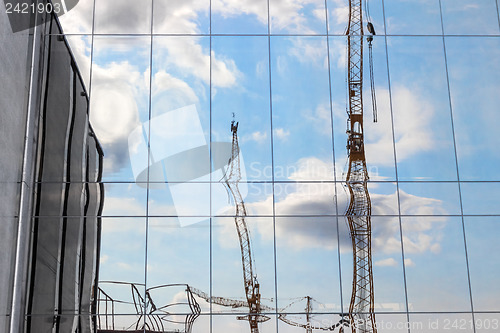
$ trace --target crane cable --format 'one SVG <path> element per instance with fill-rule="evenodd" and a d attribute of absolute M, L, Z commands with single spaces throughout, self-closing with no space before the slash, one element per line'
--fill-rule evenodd
<path fill-rule="evenodd" d="M 372 101 L 373 117 L 373 121 L 377 123 L 377 112 L 376 93 L 374 80 L 373 59 L 373 53 L 372 46 L 373 36 L 369 36 L 371 37 L 368 37 L 369 49 L 369 59 L 370 79 L 371 97 Z"/>
<path fill-rule="evenodd" d="M 367 27 L 370 34 L 367 38 L 369 49 L 369 64 L 370 84 L 371 96 L 373 115 L 373 121 L 377 123 L 377 112 L 376 93 L 374 80 L 373 59 L 373 50 L 372 46 L 373 36 L 376 35 L 374 27 L 372 23 L 370 12 L 369 0 L 365 0 L 365 10 L 367 17 Z"/>

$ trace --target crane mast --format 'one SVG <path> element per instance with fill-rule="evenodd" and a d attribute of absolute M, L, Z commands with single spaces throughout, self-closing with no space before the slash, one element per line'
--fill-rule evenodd
<path fill-rule="evenodd" d="M 234 200 L 236 208 L 235 217 L 235 223 L 239 239 L 242 259 L 244 286 L 246 299 L 248 304 L 249 312 L 248 316 L 241 316 L 237 318 L 243 320 L 248 320 L 250 324 L 251 333 L 259 333 L 258 323 L 266 321 L 271 318 L 260 314 L 261 310 L 259 284 L 256 276 L 253 271 L 253 262 L 250 241 L 250 234 L 245 219 L 247 215 L 246 209 L 238 184 L 241 179 L 241 174 L 239 153 L 240 153 L 237 134 L 238 124 L 234 120 L 231 122 L 232 142 L 232 148 L 230 161 L 225 176 L 225 183 Z"/>
<path fill-rule="evenodd" d="M 353 251 L 353 275 L 352 292 L 349 310 L 349 316 L 353 333 L 376 333 L 374 307 L 373 278 L 371 252 L 371 202 L 367 186 L 368 176 L 365 155 L 363 127 L 363 41 L 364 37 L 362 8 L 363 0 L 349 0 L 349 20 L 347 29 L 348 55 L 348 117 L 347 132 L 348 136 L 347 147 L 349 158 L 349 165 L 346 179 L 346 183 L 350 196 L 350 202 L 346 214 L 349 225 Z M 368 22 L 369 33 L 374 34 L 373 26 Z M 370 34 L 367 39 L 370 45 L 373 38 Z"/>

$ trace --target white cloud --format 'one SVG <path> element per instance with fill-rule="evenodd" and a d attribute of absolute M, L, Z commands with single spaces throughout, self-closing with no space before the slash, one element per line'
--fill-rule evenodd
<path fill-rule="evenodd" d="M 399 264 L 398 263 L 394 258 L 388 258 L 386 259 L 385 259 L 374 262 L 374 266 L 387 267 L 395 267 Z"/>
<path fill-rule="evenodd" d="M 309 158 L 303 158 L 296 162 L 297 166 L 288 177 L 291 180 L 301 181 L 314 180 L 333 180 L 333 163 L 329 162 L 326 162 L 315 157 L 311 157 Z"/>
<path fill-rule="evenodd" d="M 267 132 L 256 131 L 248 135 L 243 137 L 242 140 L 243 142 L 248 141 L 254 141 L 260 144 L 266 142 L 266 141 L 268 137 Z"/>
<path fill-rule="evenodd" d="M 312 124 L 313 128 L 315 128 L 319 132 L 331 136 L 332 132 L 331 128 L 332 124 L 330 109 L 328 104 L 322 104 L 317 106 L 315 110 L 308 109 L 302 112 L 305 119 L 309 120 Z"/>
<path fill-rule="evenodd" d="M 288 51 L 292 55 L 296 57 L 301 63 L 310 64 L 321 67 L 324 69 L 328 69 L 328 58 L 326 41 L 324 39 L 316 38 L 290 38 L 292 45 Z"/>
<path fill-rule="evenodd" d="M 392 100 L 394 119 L 395 137 L 398 161 L 402 162 L 422 152 L 429 151 L 435 149 L 435 138 L 432 129 L 435 110 L 432 105 L 424 100 L 417 91 L 413 91 L 406 87 L 397 85 L 392 87 Z M 394 166 L 394 153 L 392 123 L 389 96 L 388 90 L 377 87 L 378 122 L 374 124 L 369 117 L 365 117 L 364 127 L 366 159 L 368 164 L 375 166 Z M 334 110 L 336 119 L 346 119 L 345 110 L 337 106 Z M 370 103 L 366 99 L 365 106 L 365 112 L 367 116 L 371 112 Z M 344 123 L 340 121 L 335 129 L 340 131 Z"/>
<path fill-rule="evenodd" d="M 104 216 L 143 216 L 146 214 L 144 205 L 140 204 L 135 198 L 114 197 L 106 195 L 104 202 L 104 206 L 103 213 Z"/>
<path fill-rule="evenodd" d="M 275 137 L 276 138 L 282 140 L 286 140 L 290 134 L 289 130 L 286 130 L 282 128 L 277 128 L 275 129 L 274 129 L 273 133 Z"/>
<path fill-rule="evenodd" d="M 404 260 L 405 266 L 410 267 L 414 267 L 416 265 L 411 258 L 407 258 Z"/>
<path fill-rule="evenodd" d="M 161 65 L 173 66 L 177 69 L 185 72 L 201 80 L 207 84 L 211 82 L 214 88 L 227 88 L 233 86 L 237 83 L 237 78 L 242 75 L 237 68 L 234 60 L 221 58 L 212 51 L 212 60 L 207 51 L 202 48 L 200 37 L 180 37 L 178 38 L 161 38 L 156 41 L 156 51 L 162 59 Z M 210 74 L 210 61 L 212 61 L 212 74 Z"/>
<path fill-rule="evenodd" d="M 341 29 L 346 29 L 348 23 L 349 13 L 349 7 L 350 6 L 346 5 L 346 1 L 340 0 L 334 0 L 335 6 L 332 10 L 330 16 L 330 21 L 334 21 L 333 22 L 334 27 Z M 339 29 L 334 29 L 337 30 Z"/>
<path fill-rule="evenodd" d="M 67 13 L 61 16 L 60 19 L 61 24 L 65 33 L 76 34 L 78 33 L 83 34 L 90 34 L 92 30 L 92 20 L 93 6 L 94 0 L 79 0 L 78 4 L 72 9 Z"/>
<path fill-rule="evenodd" d="M 280 216 L 295 216 L 287 219 L 287 223 L 276 223 L 276 234 L 282 244 L 298 250 L 302 248 L 319 248 L 332 249 L 337 247 L 337 228 L 335 216 L 308 218 L 299 215 L 309 215 L 318 216 L 335 214 L 334 196 L 335 192 L 333 185 L 316 183 L 298 184 L 293 183 L 280 187 L 280 193 L 276 193 L 276 199 L 275 208 L 278 221 Z M 370 193 L 372 208 L 372 213 L 377 216 L 372 217 L 372 247 L 374 253 L 382 253 L 388 255 L 401 253 L 401 247 L 399 223 L 396 217 L 398 213 L 398 196 L 396 192 L 390 194 Z M 406 217 L 404 225 L 404 242 L 405 252 L 410 253 L 439 252 L 442 235 L 440 231 L 446 224 L 446 217 L 433 216 L 424 218 L 412 217 Z M 401 208 L 409 214 L 422 215 L 435 215 L 446 214 L 441 201 L 436 199 L 416 196 L 401 191 L 399 196 L 401 200 Z M 290 180 L 306 180 L 332 178 L 332 167 L 328 161 L 322 161 L 316 158 L 306 158 L 297 162 L 297 168 L 289 176 Z M 346 217 L 339 217 L 340 247 L 342 251 L 350 251 L 351 243 Z M 261 215 L 268 214 L 266 209 L 272 201 L 271 195 L 261 201 L 247 204 L 247 209 L 254 214 Z M 337 190 L 338 214 L 344 215 L 349 202 L 348 196 L 339 184 Z M 272 225 L 264 223 L 259 224 L 258 231 L 263 239 L 272 240 L 273 233 Z M 371 192 L 377 192 L 375 187 Z"/>

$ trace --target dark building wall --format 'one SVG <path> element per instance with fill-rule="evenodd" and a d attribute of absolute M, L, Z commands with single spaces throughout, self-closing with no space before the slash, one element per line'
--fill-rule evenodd
<path fill-rule="evenodd" d="M 0 10 L 0 77 L 2 81 L 0 92 L 0 185 L 0 310 L 0 332 L 35 332 L 50 331 L 54 328 L 59 332 L 93 332 L 93 324 L 91 319 L 93 290 L 98 267 L 99 225 L 98 215 L 103 197 L 102 186 L 97 183 L 100 179 L 102 151 L 89 123 L 87 94 L 77 66 L 56 18 L 49 15 L 38 18 L 38 27 L 13 33 L 4 9 Z"/>
<path fill-rule="evenodd" d="M 100 156 L 102 152 L 89 124 L 87 94 L 75 62 L 57 22 L 54 18 L 47 25 L 48 36 L 47 41 L 48 49 L 47 54 L 46 73 L 39 124 L 37 162 L 35 174 L 36 189 L 34 198 L 32 248 L 30 263 L 26 332 L 50 331 L 54 328 L 58 332 L 91 332 L 93 327 L 91 317 L 92 295 L 97 267 L 97 248 L 99 244 L 97 215 L 101 200 L 101 188 L 97 183 L 100 173 Z"/>
<path fill-rule="evenodd" d="M 25 138 L 29 91 L 30 87 L 29 81 L 31 53 L 31 35 L 29 30 L 13 33 L 2 1 L 0 5 L 0 101 L 0 131 L 1 135 L 0 146 L 0 278 L 0 332 L 6 332 L 11 306 L 13 276 L 14 252 L 17 233 L 19 202 L 21 187 L 24 143 Z"/>

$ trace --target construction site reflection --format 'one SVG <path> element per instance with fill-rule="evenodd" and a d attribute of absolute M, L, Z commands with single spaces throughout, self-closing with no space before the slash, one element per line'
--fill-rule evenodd
<path fill-rule="evenodd" d="M 245 300 L 231 299 L 214 296 L 210 297 L 207 293 L 186 284 L 170 284 L 147 288 L 142 284 L 113 281 L 101 281 L 96 299 L 97 307 L 96 332 L 100 333 L 111 332 L 174 332 L 191 333 L 196 320 L 201 316 L 201 306 L 208 304 L 233 309 L 249 307 Z M 262 322 L 268 321 L 272 317 L 277 317 L 281 324 L 297 328 L 301 328 L 308 332 L 315 330 L 330 331 L 340 331 L 345 327 L 349 327 L 349 321 L 347 316 L 322 314 L 316 315 L 312 312 L 325 305 L 308 296 L 295 298 L 281 309 L 266 305 L 260 304 L 261 316 L 268 318 Z M 216 316 L 232 320 L 245 321 L 253 314 L 244 316 Z M 295 306 L 302 308 L 305 313 L 287 313 Z M 164 303 L 167 299 L 172 299 L 172 295 L 175 295 L 176 303 Z"/>

